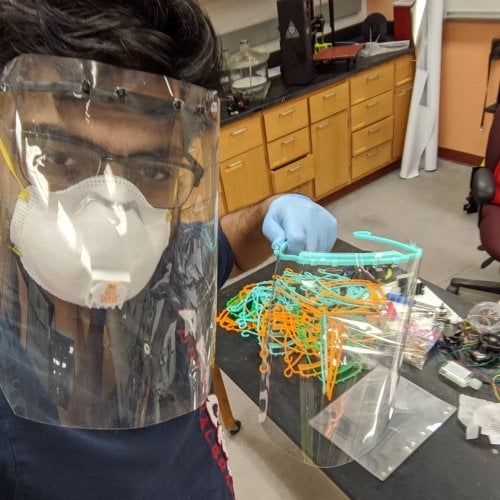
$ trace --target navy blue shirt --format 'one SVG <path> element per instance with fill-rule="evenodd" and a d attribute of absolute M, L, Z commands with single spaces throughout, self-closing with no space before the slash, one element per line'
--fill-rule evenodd
<path fill-rule="evenodd" d="M 214 397 L 210 396 L 205 404 L 197 410 L 159 424 L 137 429 L 119 430 L 89 430 L 47 425 L 15 416 L 0 390 L 0 498 L 5 499 L 118 499 L 208 499 L 213 500 L 233 498 L 233 485 L 222 440 L 222 430 L 217 418 L 217 405 Z M 219 231 L 218 245 L 219 287 L 227 278 L 234 263 L 234 257 L 225 236 Z M 6 327 L 4 321 L 0 328 Z"/>

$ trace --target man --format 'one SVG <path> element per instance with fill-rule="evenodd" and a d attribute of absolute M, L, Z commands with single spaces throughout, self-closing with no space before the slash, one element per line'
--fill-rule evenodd
<path fill-rule="evenodd" d="M 301 195 L 276 196 L 222 218 L 219 225 L 216 218 L 218 103 L 215 93 L 202 87 L 213 82 L 219 59 L 214 30 L 194 0 L 119 0 L 102 3 L 96 0 L 4 0 L 0 5 L 0 238 L 0 481 L 2 498 L 231 498 L 234 492 L 218 422 L 216 400 L 210 393 L 214 348 L 216 289 L 228 276 L 252 268 L 270 253 L 269 239 L 275 247 L 287 240 L 289 251 L 312 250 L 329 251 L 336 237 L 336 221 L 328 212 Z"/>

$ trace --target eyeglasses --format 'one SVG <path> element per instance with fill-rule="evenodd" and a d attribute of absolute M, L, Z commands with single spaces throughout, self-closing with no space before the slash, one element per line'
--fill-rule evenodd
<path fill-rule="evenodd" d="M 42 177 L 48 190 L 53 191 L 65 189 L 89 177 L 106 174 L 117 175 L 130 181 L 139 189 L 151 205 L 160 208 L 173 208 L 181 206 L 188 198 L 193 188 L 198 185 L 203 174 L 203 168 L 192 156 L 185 152 L 174 154 L 172 149 L 162 149 L 144 153 L 121 156 L 112 154 L 94 144 L 75 137 L 58 135 L 47 130 L 41 132 L 23 131 L 22 160 L 22 169 L 26 179 L 31 182 Z"/>

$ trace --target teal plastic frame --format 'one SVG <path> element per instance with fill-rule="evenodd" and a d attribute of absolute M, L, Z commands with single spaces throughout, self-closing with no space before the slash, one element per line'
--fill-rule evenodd
<path fill-rule="evenodd" d="M 287 242 L 285 242 L 273 252 L 280 260 L 291 261 L 305 265 L 327 265 L 331 266 L 358 265 L 370 265 L 393 264 L 397 265 L 422 258 L 422 249 L 414 244 L 404 243 L 394 240 L 382 237 L 375 236 L 370 231 L 356 231 L 352 233 L 355 238 L 367 240 L 392 246 L 407 252 L 406 254 L 396 250 L 369 252 L 324 253 L 303 251 L 296 255 L 285 253 L 287 246 Z"/>

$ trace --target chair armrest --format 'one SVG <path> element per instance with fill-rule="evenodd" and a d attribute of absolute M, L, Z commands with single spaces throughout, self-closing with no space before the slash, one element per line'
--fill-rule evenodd
<path fill-rule="evenodd" d="M 478 204 L 488 203 L 492 200 L 495 194 L 495 183 L 492 172 L 487 168 L 482 167 L 477 169 L 472 178 L 471 184 L 471 188 L 474 198 Z"/>

